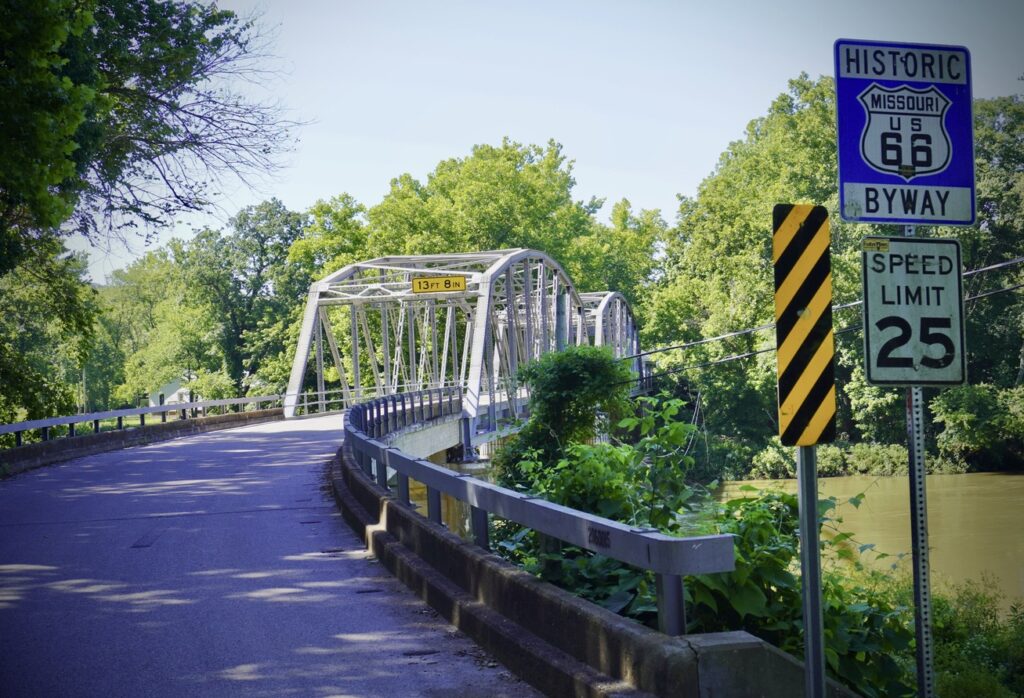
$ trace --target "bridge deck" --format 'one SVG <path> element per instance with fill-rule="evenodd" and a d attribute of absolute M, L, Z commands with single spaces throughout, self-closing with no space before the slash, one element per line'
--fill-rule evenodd
<path fill-rule="evenodd" d="M 335 416 L 265 424 L 92 456 L 0 481 L 0 694 L 22 696 L 340 695 L 345 696 L 529 696 L 537 694 L 484 656 L 477 647 L 436 616 L 366 556 L 361 544 L 340 519 L 324 487 L 323 465 L 341 442 L 341 418 Z"/>

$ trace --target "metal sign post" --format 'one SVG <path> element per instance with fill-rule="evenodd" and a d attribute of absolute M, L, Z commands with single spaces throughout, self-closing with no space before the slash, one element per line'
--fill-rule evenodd
<path fill-rule="evenodd" d="M 931 610 L 930 577 L 926 499 L 926 471 L 924 454 L 923 401 L 921 387 L 916 386 L 907 389 L 907 425 L 909 449 L 909 477 L 915 610 L 916 653 L 918 696 L 929 698 L 935 695 L 933 665 L 933 648 Z"/>
<path fill-rule="evenodd" d="M 805 664 L 805 697 L 810 698 L 825 698 L 825 668 L 821 573 L 819 542 L 820 538 L 818 516 L 818 492 L 816 470 L 816 446 L 800 446 L 797 450 L 797 465 L 802 602 L 805 642 L 804 660 Z"/>
<path fill-rule="evenodd" d="M 923 396 L 920 384 L 907 389 L 906 411 L 909 460 L 909 475 L 915 615 L 916 656 L 918 696 L 922 698 L 932 698 L 935 694 L 932 650 L 930 576 L 926 496 L 926 471 L 924 451 Z M 909 224 L 905 229 L 905 237 L 914 237 L 915 227 Z M 960 269 L 958 264 L 956 271 L 959 278 Z"/>

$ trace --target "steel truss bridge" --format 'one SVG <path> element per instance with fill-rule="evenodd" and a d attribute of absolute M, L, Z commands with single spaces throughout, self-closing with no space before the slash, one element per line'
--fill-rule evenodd
<path fill-rule="evenodd" d="M 615 357 L 635 356 L 640 350 L 636 321 L 627 300 L 618 292 L 579 293 L 562 267 L 545 253 L 527 248 L 459 254 L 385 257 L 349 265 L 311 284 L 285 400 L 285 417 L 293 417 L 305 407 L 320 412 L 343 409 L 378 397 L 454 387 L 463 393 L 464 444 L 471 445 L 479 432 L 495 432 L 499 417 L 522 417 L 528 394 L 516 381 L 518 367 L 550 351 L 558 351 L 570 345 L 610 346 Z M 308 371 L 315 370 L 315 394 L 303 393 Z M 640 379 L 646 374 L 642 360 L 633 358 L 631 367 Z M 446 285 L 450 290 L 432 290 Z"/>

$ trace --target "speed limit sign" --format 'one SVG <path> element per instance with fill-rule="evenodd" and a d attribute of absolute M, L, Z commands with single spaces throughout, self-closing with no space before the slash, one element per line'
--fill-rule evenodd
<path fill-rule="evenodd" d="M 956 240 L 941 239 L 865 237 L 862 255 L 862 271 L 864 291 L 864 333 L 867 383 L 878 385 L 939 386 L 959 385 L 966 382 L 966 365 L 964 333 L 960 243 Z"/>

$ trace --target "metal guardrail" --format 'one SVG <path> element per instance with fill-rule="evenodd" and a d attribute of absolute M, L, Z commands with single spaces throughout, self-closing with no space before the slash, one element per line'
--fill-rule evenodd
<path fill-rule="evenodd" d="M 389 491 L 389 469 L 396 474 L 397 496 L 400 502 L 409 505 L 409 478 L 426 485 L 427 493 L 427 519 L 441 524 L 441 493 L 469 504 L 472 536 L 477 545 L 489 550 L 488 517 L 492 515 L 515 522 L 562 541 L 655 573 L 660 630 L 670 635 L 683 635 L 686 627 L 683 582 L 683 575 L 732 571 L 735 565 L 733 539 L 728 534 L 680 538 L 671 537 L 652 529 L 641 529 L 549 502 L 537 497 L 513 491 L 404 454 L 387 443 L 388 437 L 415 424 L 462 414 L 462 394 L 456 389 L 444 388 L 379 398 L 353 407 L 346 413 L 345 430 L 358 465 L 385 491 Z"/>
<path fill-rule="evenodd" d="M 76 425 L 89 424 L 88 432 L 100 433 L 103 422 L 116 419 L 115 430 L 146 426 L 147 415 L 159 415 L 160 423 L 166 423 L 170 414 L 181 420 L 206 416 L 211 412 L 220 413 L 244 410 L 250 407 L 257 409 L 282 406 L 285 395 L 267 395 L 168 404 L 53 417 L 0 425 L 0 435 L 15 434 L 15 447 L 23 446 L 23 434 L 39 429 L 41 441 L 50 441 L 55 435 L 50 431 L 55 427 L 68 426 L 66 437 L 73 437 L 82 433 Z M 341 390 L 330 390 L 322 393 L 314 392 L 299 393 L 296 405 L 298 414 L 308 415 L 342 411 L 349 406 L 343 399 Z M 128 424 L 129 417 L 139 417 L 135 425 Z"/>
<path fill-rule="evenodd" d="M 68 426 L 68 437 L 77 436 L 76 425 L 91 423 L 91 431 L 98 434 L 101 430 L 101 422 L 116 420 L 115 430 L 126 429 L 125 418 L 136 416 L 140 419 L 137 426 L 146 426 L 146 415 L 159 415 L 161 423 L 167 422 L 167 414 L 177 413 L 179 419 L 183 420 L 200 416 L 206 416 L 209 411 L 223 408 L 225 412 L 233 408 L 237 411 L 242 410 L 251 405 L 257 409 L 267 403 L 280 404 L 283 396 L 273 395 L 170 404 L 55 417 L 0 425 L 0 435 L 13 433 L 15 437 L 15 448 L 22 445 L 24 433 L 33 430 L 40 430 L 42 440 L 47 441 L 51 439 L 50 429 L 59 426 Z"/>

